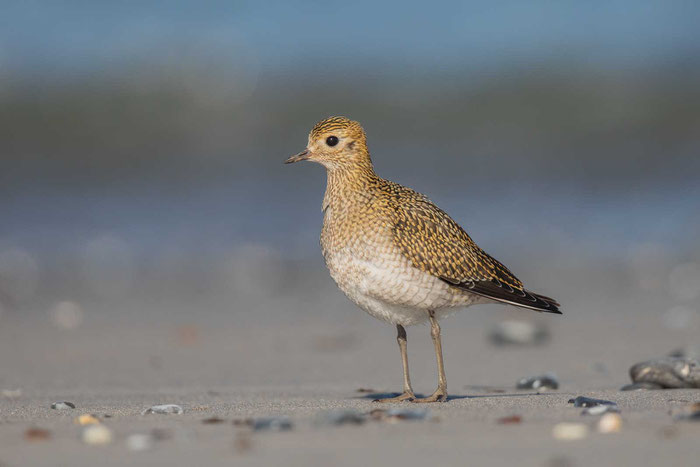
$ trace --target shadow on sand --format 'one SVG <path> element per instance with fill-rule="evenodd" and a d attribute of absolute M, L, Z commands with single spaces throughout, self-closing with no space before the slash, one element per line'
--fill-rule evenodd
<path fill-rule="evenodd" d="M 447 401 L 463 399 L 478 399 L 485 398 L 508 397 L 524 397 L 543 396 L 562 395 L 557 393 L 538 393 L 514 393 L 506 394 L 508 393 L 487 394 L 465 395 L 448 395 Z M 354 399 L 364 399 L 375 400 L 395 397 L 400 395 L 401 393 L 394 392 L 388 393 L 377 392 L 375 393 L 369 393 L 359 396 L 354 397 Z M 422 398 L 427 396 L 420 393 L 416 393 L 416 398 Z"/>

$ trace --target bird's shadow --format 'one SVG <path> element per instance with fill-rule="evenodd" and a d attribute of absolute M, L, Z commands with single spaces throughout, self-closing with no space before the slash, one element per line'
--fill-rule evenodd
<path fill-rule="evenodd" d="M 524 397 L 541 396 L 554 395 L 557 393 L 496 393 L 494 394 L 459 395 L 448 395 L 447 401 L 463 399 L 475 399 L 499 397 Z M 359 396 L 353 398 L 358 399 L 364 399 L 371 400 L 386 399 L 396 397 L 402 394 L 397 392 L 385 393 L 378 392 L 374 393 L 369 393 Z M 416 398 L 423 398 L 428 396 L 420 393 L 416 393 Z"/>

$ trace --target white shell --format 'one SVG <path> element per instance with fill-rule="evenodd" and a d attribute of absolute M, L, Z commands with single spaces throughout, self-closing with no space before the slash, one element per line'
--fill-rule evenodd
<path fill-rule="evenodd" d="M 94 424 L 86 427 L 82 432 L 82 439 L 84 443 L 91 445 L 100 445 L 109 444 L 112 440 L 112 431 L 104 425 L 98 424 Z"/>
<path fill-rule="evenodd" d="M 601 433 L 613 433 L 620 432 L 622 428 L 622 419 L 620 415 L 616 413 L 607 413 L 602 416 L 598 423 L 598 431 Z"/>
<path fill-rule="evenodd" d="M 552 434 L 555 439 L 567 441 L 579 440 L 587 437 L 589 432 L 588 426 L 580 423 L 559 423 L 553 427 Z"/>

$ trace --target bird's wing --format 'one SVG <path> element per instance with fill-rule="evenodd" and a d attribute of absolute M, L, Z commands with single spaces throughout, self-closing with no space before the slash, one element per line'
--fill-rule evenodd
<path fill-rule="evenodd" d="M 408 190 L 402 194 L 411 200 L 407 202 L 397 197 L 393 209 L 395 216 L 393 224 L 393 240 L 404 256 L 412 262 L 413 266 L 438 278 L 454 286 L 494 300 L 539 311 L 558 313 L 558 303 L 553 299 L 524 290 L 522 283 L 505 266 L 482 250 L 457 223 L 444 212 L 422 195 Z"/>

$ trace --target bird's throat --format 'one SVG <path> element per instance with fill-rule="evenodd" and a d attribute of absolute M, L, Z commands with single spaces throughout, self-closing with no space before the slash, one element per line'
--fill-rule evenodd
<path fill-rule="evenodd" d="M 347 203 L 348 201 L 359 200 L 371 192 L 376 185 L 379 178 L 374 170 L 370 160 L 368 163 L 356 164 L 340 167 L 331 168 L 327 169 L 327 185 L 322 207 L 324 211 L 327 207 L 340 202 Z"/>

